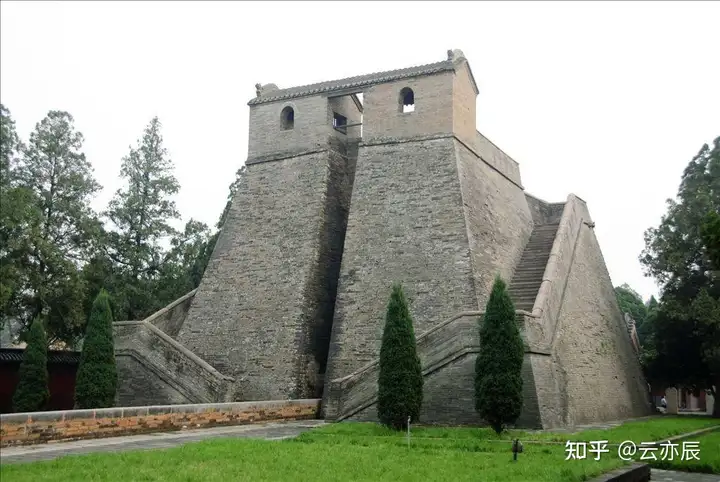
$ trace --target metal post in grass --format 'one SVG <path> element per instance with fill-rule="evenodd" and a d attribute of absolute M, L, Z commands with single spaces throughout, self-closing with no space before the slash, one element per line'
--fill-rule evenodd
<path fill-rule="evenodd" d="M 407 440 L 408 448 L 410 445 L 410 426 L 411 418 L 412 417 L 408 416 L 407 423 Z"/>

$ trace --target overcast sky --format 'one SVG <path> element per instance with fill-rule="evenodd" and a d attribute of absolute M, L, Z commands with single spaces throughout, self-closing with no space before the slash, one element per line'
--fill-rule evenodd
<path fill-rule="evenodd" d="M 638 261 L 645 229 L 658 223 L 668 197 L 674 197 L 684 168 L 701 147 L 720 134 L 719 2 L 559 2 L 555 3 L 385 2 L 252 3 L 248 2 L 13 2 L 1 1 L 0 99 L 10 110 L 23 140 L 50 109 L 70 111 L 86 140 L 84 150 L 105 190 L 93 204 L 100 211 L 119 186 L 120 161 L 153 116 L 158 115 L 182 190 L 176 199 L 181 214 L 214 225 L 224 205 L 228 186 L 247 157 L 248 102 L 255 94 L 254 83 L 276 83 L 280 88 L 445 60 L 447 49 L 463 49 L 479 85 L 477 129 L 520 163 L 522 180 L 528 192 L 548 201 L 564 201 L 571 191 L 587 201 L 614 285 L 628 283 L 646 298 L 658 291 L 653 279 L 644 277 Z"/>

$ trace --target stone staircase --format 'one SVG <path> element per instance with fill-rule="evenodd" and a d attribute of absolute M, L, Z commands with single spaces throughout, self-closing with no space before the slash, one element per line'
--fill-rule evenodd
<path fill-rule="evenodd" d="M 532 312 L 536 297 L 538 293 L 550 255 L 559 224 L 547 224 L 543 225 L 536 225 L 526 246 L 509 288 L 509 293 L 515 304 L 515 309 Z"/>

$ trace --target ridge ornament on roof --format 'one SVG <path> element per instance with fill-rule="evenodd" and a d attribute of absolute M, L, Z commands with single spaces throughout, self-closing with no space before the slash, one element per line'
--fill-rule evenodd
<path fill-rule="evenodd" d="M 358 87 L 362 87 L 399 80 L 405 78 L 435 74 L 448 71 L 454 71 L 460 63 L 467 61 L 461 49 L 447 50 L 447 60 L 439 62 L 412 67 L 368 74 L 284 89 L 280 89 L 274 84 L 256 84 L 256 97 L 249 101 L 247 105 L 255 105 L 317 94 L 326 93 Z"/>

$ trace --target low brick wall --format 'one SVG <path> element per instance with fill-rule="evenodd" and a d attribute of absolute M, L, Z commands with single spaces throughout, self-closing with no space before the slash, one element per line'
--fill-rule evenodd
<path fill-rule="evenodd" d="M 315 419 L 319 413 L 320 399 L 298 400 L 271 401 L 137 407 L 23 413 L 0 415 L 0 447 L 92 438 L 100 438 L 143 433 L 246 424 L 265 421 Z"/>

